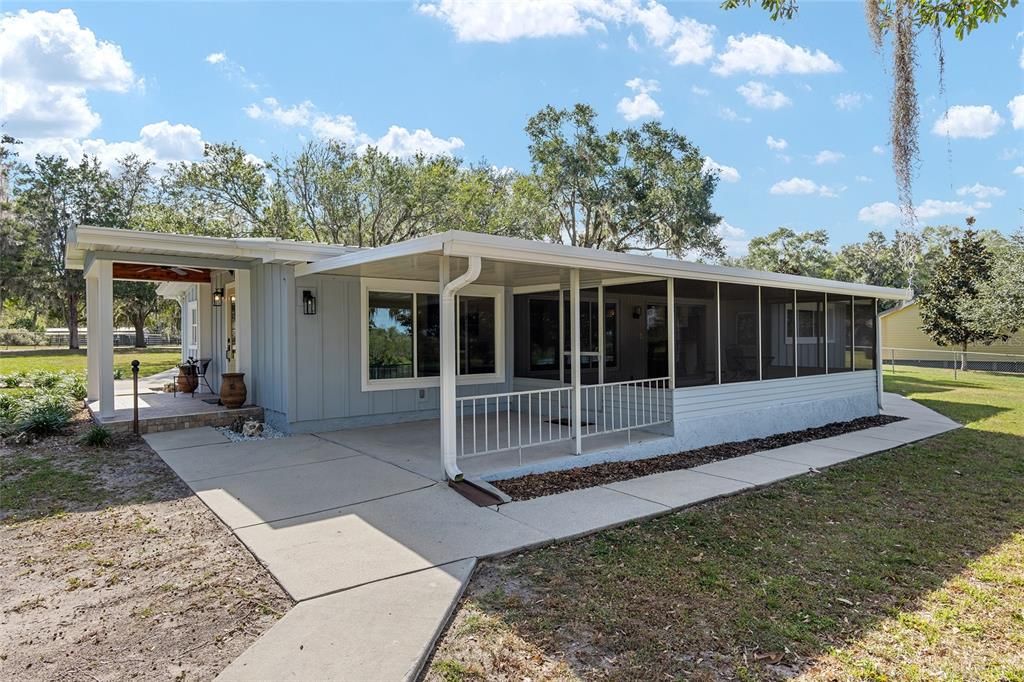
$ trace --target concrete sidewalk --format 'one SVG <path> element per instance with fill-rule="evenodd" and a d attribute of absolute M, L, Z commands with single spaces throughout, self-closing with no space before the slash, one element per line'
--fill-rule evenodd
<path fill-rule="evenodd" d="M 886 394 L 885 412 L 907 417 L 907 421 L 699 466 L 495 507 L 479 508 L 442 484 L 415 472 L 312 435 L 248 443 L 225 443 L 223 436 L 210 428 L 149 435 L 146 440 L 271 571 L 299 604 L 220 675 L 225 680 L 276 679 L 394 680 L 415 678 L 462 591 L 477 560 L 629 523 L 902 445 L 960 427 L 956 423 L 909 400 Z"/>

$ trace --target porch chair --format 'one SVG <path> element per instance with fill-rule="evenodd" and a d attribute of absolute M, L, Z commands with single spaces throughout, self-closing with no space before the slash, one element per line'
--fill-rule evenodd
<path fill-rule="evenodd" d="M 214 392 L 206 377 L 207 370 L 212 362 L 212 358 L 199 358 L 196 370 L 198 379 L 197 388 L 198 389 L 200 385 L 204 384 L 212 395 Z M 193 392 L 192 396 L 194 399 L 195 392 Z"/>

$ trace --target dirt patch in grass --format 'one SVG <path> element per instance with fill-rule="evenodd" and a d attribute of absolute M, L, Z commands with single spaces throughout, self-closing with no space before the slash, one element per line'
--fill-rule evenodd
<path fill-rule="evenodd" d="M 824 426 L 743 441 L 720 444 L 662 456 L 629 461 L 603 463 L 569 470 L 528 475 L 491 482 L 515 500 L 523 500 L 606 484 L 658 473 L 695 467 L 710 463 L 763 451 L 835 436 L 901 421 L 902 417 L 879 415 L 842 422 L 831 423 Z"/>
<path fill-rule="evenodd" d="M 0 673 L 7 680 L 211 679 L 291 607 L 291 600 L 255 559 L 141 439 L 120 434 L 109 448 L 90 448 L 77 443 L 88 422 L 81 414 L 75 426 L 66 433 L 31 445 L 0 449 L 0 546 Z"/>

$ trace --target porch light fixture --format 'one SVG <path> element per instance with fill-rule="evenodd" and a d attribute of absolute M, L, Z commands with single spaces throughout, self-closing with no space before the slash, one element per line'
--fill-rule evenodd
<path fill-rule="evenodd" d="M 303 312 L 306 315 L 316 315 L 316 298 L 311 290 L 303 290 L 302 294 Z"/>
<path fill-rule="evenodd" d="M 223 303 L 224 293 L 224 289 L 220 288 L 213 291 L 212 297 L 212 303 L 213 307 L 221 307 Z"/>

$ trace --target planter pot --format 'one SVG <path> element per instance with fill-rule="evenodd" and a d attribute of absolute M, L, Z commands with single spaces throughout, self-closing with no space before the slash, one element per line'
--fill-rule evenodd
<path fill-rule="evenodd" d="M 195 366 L 184 365 L 179 367 L 179 371 L 176 378 L 177 390 L 184 393 L 192 393 L 198 388 L 199 380 Z"/>
<path fill-rule="evenodd" d="M 223 373 L 221 376 L 222 380 L 220 390 L 220 399 L 223 405 L 230 409 L 239 408 L 244 404 L 247 396 L 247 390 L 244 381 L 244 373 Z"/>

